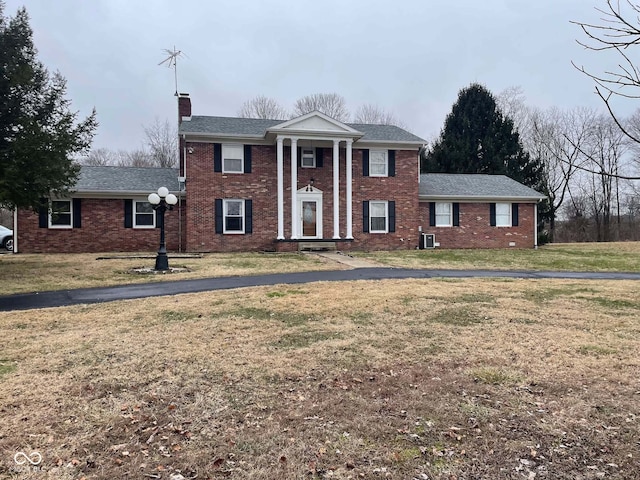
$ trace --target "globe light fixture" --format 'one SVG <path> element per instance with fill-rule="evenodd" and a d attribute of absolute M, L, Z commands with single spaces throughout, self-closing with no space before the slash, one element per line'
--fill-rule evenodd
<path fill-rule="evenodd" d="M 159 214 L 158 219 L 160 231 L 160 245 L 157 253 L 155 265 L 155 270 L 160 271 L 165 271 L 169 270 L 168 258 L 167 255 L 165 237 L 165 227 L 164 220 L 166 210 L 172 210 L 173 206 L 177 204 L 177 198 L 174 194 L 170 193 L 167 188 L 163 186 L 158 189 L 157 193 L 152 193 L 148 195 L 148 201 Z"/>

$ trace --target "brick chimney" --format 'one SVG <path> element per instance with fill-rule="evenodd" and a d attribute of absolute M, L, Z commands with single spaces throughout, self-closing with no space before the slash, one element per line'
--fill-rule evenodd
<path fill-rule="evenodd" d="M 191 101 L 188 93 L 180 93 L 178 100 L 178 113 L 179 117 L 178 119 L 179 125 L 182 121 L 182 117 L 191 117 L 192 113 L 191 105 Z"/>

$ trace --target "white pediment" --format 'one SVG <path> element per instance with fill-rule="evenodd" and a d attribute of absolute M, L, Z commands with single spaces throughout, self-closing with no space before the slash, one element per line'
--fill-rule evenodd
<path fill-rule="evenodd" d="M 278 133 L 285 133 L 334 134 L 352 135 L 356 136 L 362 134 L 349 126 L 318 111 L 314 111 L 304 115 L 276 125 L 268 129 L 269 132 Z"/>

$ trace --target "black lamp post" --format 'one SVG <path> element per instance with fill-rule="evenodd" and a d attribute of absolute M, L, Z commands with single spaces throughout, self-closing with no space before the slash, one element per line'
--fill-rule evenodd
<path fill-rule="evenodd" d="M 148 197 L 148 202 L 152 205 L 153 209 L 159 212 L 160 242 L 160 246 L 157 255 L 155 265 L 155 270 L 160 271 L 168 271 L 169 267 L 165 239 L 165 227 L 164 222 L 165 212 L 168 210 L 172 210 L 174 205 L 177 203 L 177 197 L 173 194 L 171 194 L 167 188 L 163 186 L 158 189 L 157 193 L 151 193 Z"/>

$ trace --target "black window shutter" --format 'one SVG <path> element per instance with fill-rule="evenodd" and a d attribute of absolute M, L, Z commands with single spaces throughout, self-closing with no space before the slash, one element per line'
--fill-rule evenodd
<path fill-rule="evenodd" d="M 435 202 L 430 202 L 429 205 L 429 226 L 436 226 L 436 213 Z"/>
<path fill-rule="evenodd" d="M 517 203 L 512 203 L 512 226 L 516 227 L 517 226 L 519 225 L 519 204 Z"/>
<path fill-rule="evenodd" d="M 363 201 L 363 232 L 369 232 L 369 201 Z"/>
<path fill-rule="evenodd" d="M 494 203 L 490 203 L 490 226 L 496 226 L 496 204 Z"/>
<path fill-rule="evenodd" d="M 396 226 L 395 201 L 389 201 L 388 204 L 388 231 L 391 232 L 395 232 L 396 230 Z"/>
<path fill-rule="evenodd" d="M 38 210 L 39 216 L 39 228 L 48 228 L 48 199 L 44 198 L 40 198 L 41 205 Z"/>
<path fill-rule="evenodd" d="M 221 146 L 223 146 L 219 143 L 214 143 L 214 172 L 222 172 L 222 150 Z"/>
<path fill-rule="evenodd" d="M 391 177 L 395 177 L 396 173 L 396 164 L 395 160 L 396 154 L 395 156 L 396 151 L 394 150 L 389 150 L 388 153 L 388 176 Z"/>
<path fill-rule="evenodd" d="M 245 233 L 249 234 L 252 233 L 252 201 L 251 199 L 247 199 L 246 201 L 245 199 Z"/>
<path fill-rule="evenodd" d="M 124 227 L 127 228 L 132 228 L 133 226 L 133 201 L 130 199 L 125 199 L 124 202 Z"/>
<path fill-rule="evenodd" d="M 223 199 L 215 199 L 215 234 L 223 234 L 223 224 L 224 220 L 223 215 Z"/>
<path fill-rule="evenodd" d="M 460 222 L 459 217 L 459 203 L 453 203 L 453 226 L 459 226 Z"/>
<path fill-rule="evenodd" d="M 297 147 L 297 166 L 300 168 L 302 164 L 301 161 L 302 152 L 301 147 Z"/>
<path fill-rule="evenodd" d="M 322 168 L 323 166 L 323 148 L 319 147 L 317 147 L 316 150 L 316 168 Z"/>
<path fill-rule="evenodd" d="M 252 150 L 251 145 L 244 145 L 244 173 L 251 173 L 252 161 Z"/>
<path fill-rule="evenodd" d="M 363 176 L 368 177 L 369 175 L 369 151 L 368 149 L 364 149 L 362 150 L 363 164 Z"/>
<path fill-rule="evenodd" d="M 73 228 L 81 228 L 81 199 L 77 198 L 72 199 L 73 217 Z"/>

